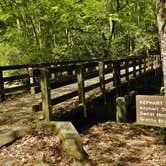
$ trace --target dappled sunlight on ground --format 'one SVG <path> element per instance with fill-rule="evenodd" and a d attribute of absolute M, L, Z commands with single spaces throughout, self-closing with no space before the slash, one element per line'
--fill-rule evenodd
<path fill-rule="evenodd" d="M 131 124 L 123 124 L 111 122 L 105 122 L 107 123 L 102 123 L 94 126 L 87 130 L 81 135 L 83 139 L 83 143 L 85 149 L 89 155 L 91 160 L 97 164 L 95 165 L 105 165 L 103 166 L 110 165 L 108 166 L 115 165 L 122 165 L 120 166 L 135 165 L 143 166 L 148 165 L 166 165 L 166 147 L 161 143 L 161 139 L 156 135 L 156 131 L 152 129 L 145 129 L 138 126 L 135 126 Z"/>
<path fill-rule="evenodd" d="M 112 122 L 106 122 L 94 125 L 87 129 L 82 130 L 81 134 L 80 134 L 83 141 L 83 147 L 89 156 L 89 161 L 82 163 L 76 161 L 70 157 L 61 153 L 62 145 L 60 139 L 56 135 L 49 131 L 39 130 L 34 130 L 29 134 L 9 145 L 5 146 L 0 149 L 0 159 L 1 157 L 0 165 L 8 164 L 9 165 L 11 164 L 19 166 L 25 165 L 26 166 L 30 166 L 39 160 L 41 160 L 49 166 L 61 166 L 59 165 L 68 166 L 166 166 L 166 145 L 163 144 L 162 135 L 159 129 L 138 126 L 131 124 L 123 123 L 123 124 Z"/>

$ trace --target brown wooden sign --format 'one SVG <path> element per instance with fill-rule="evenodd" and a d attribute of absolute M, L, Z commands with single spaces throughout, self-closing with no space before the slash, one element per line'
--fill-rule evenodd
<path fill-rule="evenodd" d="M 152 126 L 166 127 L 166 97 L 164 96 L 160 96 L 142 95 L 137 95 L 136 98 L 136 110 L 137 114 L 136 115 L 137 123 L 140 124 Z"/>

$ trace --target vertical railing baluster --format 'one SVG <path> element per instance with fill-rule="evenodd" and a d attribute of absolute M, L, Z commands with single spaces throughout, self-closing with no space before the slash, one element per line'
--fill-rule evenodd
<path fill-rule="evenodd" d="M 105 80 L 104 67 L 104 65 L 105 67 L 104 62 L 100 61 L 99 63 L 98 61 L 99 74 L 100 88 L 101 92 L 103 96 L 104 102 L 104 104 L 106 104 L 106 100 L 105 87 Z"/>
<path fill-rule="evenodd" d="M 133 77 L 136 78 L 136 59 L 133 59 Z"/>
<path fill-rule="evenodd" d="M 148 72 L 150 69 L 151 61 L 150 56 L 147 56 L 147 62 Z"/>
<path fill-rule="evenodd" d="M 56 78 L 56 74 L 55 73 L 51 73 L 51 79 L 55 79 Z M 53 64 L 49 67 L 54 68 L 56 66 Z"/>
<path fill-rule="evenodd" d="M 31 89 L 30 87 L 31 94 L 35 94 L 36 92 L 36 84 L 35 86 L 36 82 L 34 73 L 34 69 L 31 67 L 29 68 L 28 69 L 29 73 L 29 77 L 30 81 L 29 79 L 30 85 Z"/>
<path fill-rule="evenodd" d="M 146 72 L 147 65 L 146 61 L 146 57 L 143 58 L 144 64 L 144 75 Z"/>
<path fill-rule="evenodd" d="M 129 82 L 129 61 L 127 59 L 125 62 L 125 71 L 126 77 L 126 81 Z"/>
<path fill-rule="evenodd" d="M 139 74 L 141 77 L 142 73 L 142 58 L 143 57 L 139 58 Z"/>
<path fill-rule="evenodd" d="M 117 98 L 120 94 L 120 86 L 121 82 L 120 77 L 120 66 L 119 61 L 114 61 L 113 64 L 113 84 L 116 89 L 116 96 Z"/>

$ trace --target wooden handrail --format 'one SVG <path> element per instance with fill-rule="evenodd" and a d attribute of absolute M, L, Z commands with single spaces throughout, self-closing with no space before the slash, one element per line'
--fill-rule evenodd
<path fill-rule="evenodd" d="M 97 63 L 100 61 L 103 65 L 103 78 L 107 74 L 114 71 L 114 77 L 113 75 L 114 85 L 118 88 L 119 84 L 122 77 L 126 77 L 126 81 L 129 80 L 129 77 L 132 73 L 135 78 L 136 73 L 142 74 L 148 70 L 154 70 L 156 66 L 161 66 L 161 60 L 160 56 L 156 55 L 157 56 L 135 56 L 118 58 L 103 60 L 98 60 L 96 59 L 91 62 L 87 60 L 88 61 L 71 61 L 59 62 L 49 63 L 26 65 L 1 66 L 0 67 L 0 99 L 2 102 L 5 98 L 6 93 L 14 92 L 19 90 L 25 91 L 25 90 L 29 91 L 31 88 L 31 92 L 34 93 L 40 92 L 40 68 L 46 68 L 49 72 L 49 77 L 51 80 L 51 88 L 55 88 L 66 85 L 76 82 L 76 72 L 80 63 L 84 68 L 85 75 L 85 79 L 89 79 L 94 77 L 101 76 L 101 66 Z M 6 70 L 15 71 L 21 71 L 20 74 L 14 74 L 10 76 L 4 76 Z M 14 82 L 12 81 L 22 82 L 14 87 L 6 86 L 7 83 Z M 129 71 L 129 67 L 133 67 L 134 71 Z M 121 70 L 125 70 L 125 73 L 121 74 L 120 73 Z M 139 69 L 136 69 L 136 66 L 139 66 Z M 23 68 L 27 70 L 22 71 Z M 144 65 L 144 69 L 142 69 L 143 67 Z M 100 81 L 102 80 L 100 77 Z M 107 80 L 104 81 L 108 82 Z"/>
<path fill-rule="evenodd" d="M 51 72 L 60 72 L 69 71 L 75 70 L 76 72 L 74 75 L 70 76 L 70 78 L 72 82 L 68 82 L 68 81 L 64 82 L 59 81 L 59 85 L 58 87 L 55 81 L 54 87 L 54 89 L 56 84 L 56 88 L 60 87 L 64 85 L 68 85 L 77 81 L 78 86 L 77 90 L 78 92 L 77 94 L 75 90 L 67 94 L 51 99 L 51 100 L 53 104 L 64 101 L 70 98 L 74 97 L 78 95 L 79 99 L 79 103 L 82 105 L 84 112 L 84 117 L 87 117 L 85 92 L 87 92 L 95 88 L 99 87 L 104 99 L 104 103 L 106 103 L 106 95 L 105 97 L 106 88 L 105 90 L 106 83 L 113 81 L 113 84 L 116 90 L 116 96 L 119 96 L 120 94 L 121 78 L 125 77 L 127 82 L 129 82 L 130 78 L 137 77 L 138 75 L 142 75 L 144 69 L 144 73 L 149 70 L 155 70 L 154 66 L 150 68 L 148 67 L 151 65 L 150 61 L 154 62 L 153 61 L 157 58 L 149 57 L 131 57 L 128 59 L 124 58 L 120 59 L 115 59 L 107 61 L 102 61 L 89 63 L 85 63 L 77 65 L 71 65 L 62 67 L 58 67 L 48 68 L 47 70 Z M 85 87 L 85 81 L 89 78 L 93 78 L 95 77 L 99 77 L 99 82 L 96 83 L 96 82 L 89 86 Z M 105 81 L 105 77 L 106 73 L 113 73 L 113 77 L 106 80 Z M 85 68 L 92 68 L 92 71 L 85 72 Z M 43 89 L 51 89 L 53 88 L 50 84 L 44 84 L 50 86 Z M 41 102 L 45 102 L 44 106 L 48 103 L 50 102 L 44 100 Z M 90 74 L 91 77 L 87 77 L 87 74 Z M 48 111 L 51 112 L 50 108 Z M 106 66 L 108 67 L 106 70 Z M 94 75 L 92 74 L 94 71 Z M 42 94 L 44 93 L 46 92 L 42 92 Z M 144 65 L 144 67 L 141 66 Z M 43 69 L 40 70 L 43 71 Z M 51 96 L 50 93 L 49 96 Z M 47 108 L 49 108 L 48 105 Z"/>

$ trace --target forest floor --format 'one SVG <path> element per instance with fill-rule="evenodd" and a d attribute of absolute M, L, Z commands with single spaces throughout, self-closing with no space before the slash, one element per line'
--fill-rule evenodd
<path fill-rule="evenodd" d="M 61 142 L 57 136 L 52 133 L 48 131 L 34 130 L 27 135 L 17 140 L 11 144 L 3 147 L 0 150 L 0 165 L 7 166 L 33 166 L 36 162 L 41 160 L 49 166 L 75 166 L 79 165 L 110 166 L 166 166 L 166 146 L 163 142 L 163 135 L 159 129 L 155 128 L 139 126 L 132 124 L 111 122 L 110 121 L 92 125 L 86 129 L 84 128 L 80 133 L 83 142 L 83 146 L 85 150 L 89 156 L 89 161 L 85 163 L 80 163 L 76 161 L 70 157 L 61 153 Z"/>

